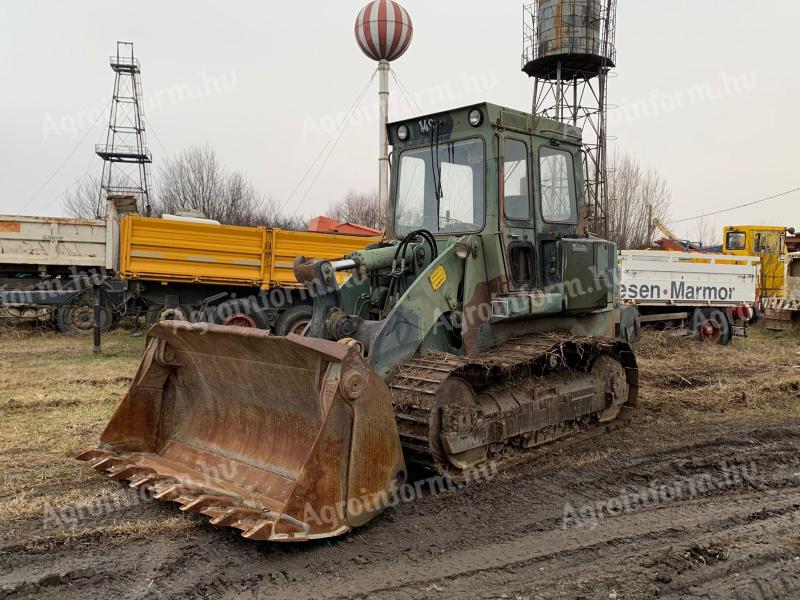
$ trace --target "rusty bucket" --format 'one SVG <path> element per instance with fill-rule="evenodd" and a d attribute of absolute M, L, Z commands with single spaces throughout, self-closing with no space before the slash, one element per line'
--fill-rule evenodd
<path fill-rule="evenodd" d="M 132 487 L 150 489 L 156 499 L 177 502 L 183 511 L 206 514 L 214 525 L 235 527 L 251 540 L 302 541 L 339 535 L 370 520 L 384 509 L 396 485 L 404 481 L 405 470 L 388 387 L 366 364 L 356 349 L 344 344 L 297 336 L 274 337 L 261 330 L 173 321 L 156 324 L 149 332 L 145 354 L 132 385 L 101 436 L 99 445 L 77 456 L 115 479 L 128 480 Z"/>

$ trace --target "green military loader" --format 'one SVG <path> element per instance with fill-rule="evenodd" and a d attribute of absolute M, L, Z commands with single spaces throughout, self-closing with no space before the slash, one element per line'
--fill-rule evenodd
<path fill-rule="evenodd" d="M 392 176 L 387 236 L 382 243 L 334 261 L 296 259 L 294 272 L 313 298 L 313 317 L 303 336 L 277 337 L 252 329 L 166 321 L 152 328 L 139 372 L 96 446 L 80 455 L 98 470 L 181 505 L 181 510 L 207 515 L 215 525 L 236 527 L 250 540 L 300 541 L 339 535 L 377 516 L 407 478 L 407 465 L 415 464 L 455 481 L 525 460 L 538 447 L 575 434 L 590 435 L 627 422 L 637 401 L 638 373 L 634 353 L 621 336 L 615 244 L 588 235 L 588 212 L 584 202 L 580 130 L 571 126 L 488 103 L 391 124 Z M 337 271 L 353 273 L 344 286 L 337 285 Z"/>

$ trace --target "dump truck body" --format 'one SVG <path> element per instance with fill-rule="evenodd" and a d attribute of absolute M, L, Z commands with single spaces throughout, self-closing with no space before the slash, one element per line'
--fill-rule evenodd
<path fill-rule="evenodd" d="M 276 287 L 302 287 L 295 278 L 292 268 L 295 256 L 302 255 L 331 259 L 339 258 L 352 251 L 378 241 L 380 239 L 282 230 L 277 228 L 247 227 L 161 219 L 138 216 L 125 216 L 120 222 L 120 254 L 119 275 L 126 279 L 170 283 L 185 282 L 203 284 L 249 286 L 266 290 Z"/>
<path fill-rule="evenodd" d="M 70 267 L 80 268 L 97 268 L 114 269 L 116 255 L 113 242 L 113 230 L 108 227 L 105 220 L 91 220 L 11 215 L 0 215 L 0 268 L 5 273 L 23 270 L 47 273 L 69 272 Z"/>

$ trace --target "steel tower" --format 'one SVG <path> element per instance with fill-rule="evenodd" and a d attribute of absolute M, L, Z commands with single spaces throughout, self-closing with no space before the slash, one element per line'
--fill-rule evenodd
<path fill-rule="evenodd" d="M 607 112 L 608 108 L 607 85 L 610 70 L 615 66 L 616 0 L 538 0 L 524 7 L 524 30 L 523 71 L 534 79 L 534 88 L 532 112 L 579 127 L 583 131 L 585 190 L 590 232 L 607 238 L 609 233 L 605 210 L 607 202 Z"/>
<path fill-rule="evenodd" d="M 129 42 L 117 42 L 117 54 L 110 57 L 110 65 L 115 74 L 115 80 L 107 135 L 105 144 L 95 146 L 96 154 L 102 158 L 104 163 L 97 209 L 98 214 L 108 196 L 130 196 L 134 197 L 140 210 L 150 213 L 150 177 L 149 166 L 152 161 L 151 153 L 146 147 L 145 124 L 143 108 L 140 62 L 134 56 L 133 44 Z"/>

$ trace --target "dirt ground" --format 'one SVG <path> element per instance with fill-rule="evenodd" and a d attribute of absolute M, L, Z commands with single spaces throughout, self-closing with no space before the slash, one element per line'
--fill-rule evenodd
<path fill-rule="evenodd" d="M 338 540 L 296 545 L 254 543 L 177 511 L 173 505 L 142 500 L 129 488 L 101 476 L 70 457 L 93 443 L 130 381 L 143 347 L 143 338 L 120 332 L 105 337 L 105 354 L 94 358 L 89 339 L 46 334 L 6 332 L 0 343 L 0 598 L 116 599 L 139 598 L 373 598 L 638 599 L 643 598 L 774 599 L 800 596 L 800 336 L 756 332 L 727 348 L 700 345 L 690 340 L 649 333 L 638 348 L 642 373 L 641 406 L 631 426 L 588 441 L 542 452 L 532 461 L 483 483 L 398 505 L 368 525 Z"/>

